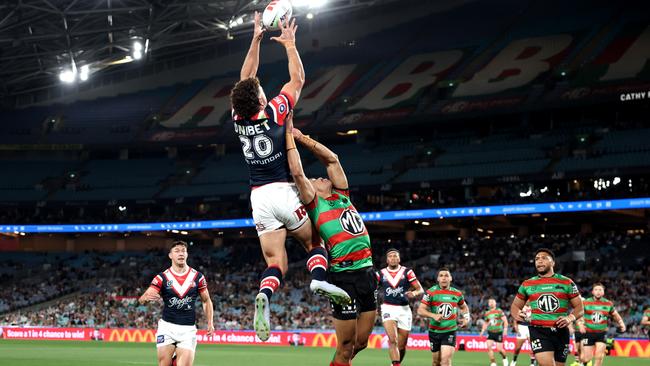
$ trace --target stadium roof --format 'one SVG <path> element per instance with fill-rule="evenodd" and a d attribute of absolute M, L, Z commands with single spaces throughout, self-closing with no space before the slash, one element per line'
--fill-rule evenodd
<path fill-rule="evenodd" d="M 142 55 L 144 60 L 159 60 L 202 50 L 234 35 L 249 32 L 253 12 L 264 8 L 268 1 L 264 0 L 76 0 L 69 1 L 52 0 L 5 0 L 0 5 L 0 98 L 49 87 L 58 83 L 61 71 L 79 69 L 85 64 L 90 75 L 115 65 L 134 62 L 133 50 L 135 41 L 139 41 L 145 50 Z M 371 6 L 396 0 L 332 0 L 316 10 L 320 14 Z M 294 16 L 306 15 L 311 10 L 307 6 L 294 9 Z M 301 1 L 312 6 L 315 2 Z"/>

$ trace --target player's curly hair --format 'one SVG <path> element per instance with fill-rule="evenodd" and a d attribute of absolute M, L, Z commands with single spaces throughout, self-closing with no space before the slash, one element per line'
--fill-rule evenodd
<path fill-rule="evenodd" d="M 231 92 L 230 96 L 232 107 L 237 115 L 243 118 L 249 118 L 255 115 L 260 111 L 259 98 L 259 90 L 260 82 L 255 76 L 250 78 L 244 79 L 236 83 Z"/>

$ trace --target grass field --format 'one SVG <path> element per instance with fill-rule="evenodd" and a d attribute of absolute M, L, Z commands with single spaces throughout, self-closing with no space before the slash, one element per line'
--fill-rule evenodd
<path fill-rule="evenodd" d="M 2 340 L 0 344 L 1 365 L 24 366 L 59 365 L 72 366 L 141 365 L 156 365 L 154 344 L 56 341 L 14 341 Z M 334 350 L 323 348 L 302 348 L 206 345 L 199 345 L 194 365 L 200 366 L 219 365 L 254 366 L 328 366 Z M 386 350 L 365 350 L 354 360 L 354 366 L 389 366 Z M 488 366 L 487 354 L 459 352 L 455 355 L 453 364 L 457 366 Z M 409 351 L 404 366 L 431 365 L 430 353 L 425 351 Z M 638 366 L 650 364 L 647 359 L 627 358 L 607 358 L 604 364 L 608 366 Z M 527 355 L 522 355 L 520 365 L 527 366 Z M 568 364 L 573 361 L 570 357 Z"/>

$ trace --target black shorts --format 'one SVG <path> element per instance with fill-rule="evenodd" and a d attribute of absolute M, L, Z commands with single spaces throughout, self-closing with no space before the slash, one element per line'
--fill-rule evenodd
<path fill-rule="evenodd" d="M 501 332 L 488 332 L 488 338 L 486 339 L 494 341 L 498 343 L 503 343 L 503 333 Z"/>
<path fill-rule="evenodd" d="M 360 313 L 377 310 L 377 281 L 373 267 L 366 268 L 354 271 L 330 272 L 328 278 L 330 283 L 339 287 L 346 291 L 352 299 L 352 304 L 344 306 L 330 302 L 334 318 L 340 320 L 350 320 L 357 319 Z"/>
<path fill-rule="evenodd" d="M 529 326 L 531 348 L 534 354 L 545 352 L 554 352 L 554 360 L 557 362 L 565 363 L 569 352 L 570 334 L 568 328 L 548 328 Z"/>
<path fill-rule="evenodd" d="M 431 352 L 439 352 L 442 345 L 447 346 L 456 347 L 456 334 L 455 330 L 450 332 L 445 332 L 441 333 L 429 332 L 429 336 L 430 346 Z"/>
<path fill-rule="evenodd" d="M 585 333 L 581 333 L 576 331 L 574 334 L 575 343 L 581 343 L 582 341 L 585 337 Z"/>
<path fill-rule="evenodd" d="M 599 332 L 597 333 L 586 333 L 582 341 L 584 346 L 594 346 L 597 342 L 606 344 L 606 332 Z"/>

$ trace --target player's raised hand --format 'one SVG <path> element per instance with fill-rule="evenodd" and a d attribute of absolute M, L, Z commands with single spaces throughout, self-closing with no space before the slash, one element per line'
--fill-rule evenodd
<path fill-rule="evenodd" d="M 298 27 L 295 23 L 295 18 L 291 19 L 291 20 L 287 19 L 283 22 L 280 22 L 281 35 L 278 37 L 271 37 L 271 40 L 275 41 L 281 44 L 286 47 L 293 46 L 295 45 L 295 34 Z"/>
<path fill-rule="evenodd" d="M 294 127 L 293 126 L 293 110 L 289 111 L 285 119 L 285 121 L 287 132 L 292 134 L 293 132 Z"/>
<path fill-rule="evenodd" d="M 253 38 L 257 41 L 261 41 L 263 37 L 265 30 L 262 25 L 260 13 L 256 11 L 254 15 L 254 29 Z"/>
<path fill-rule="evenodd" d="M 299 141 L 305 136 L 300 130 L 294 127 L 293 126 L 292 131 L 295 140 Z"/>

